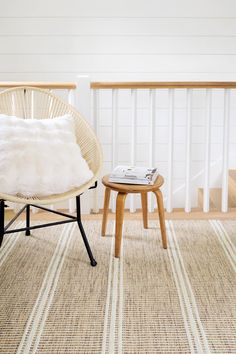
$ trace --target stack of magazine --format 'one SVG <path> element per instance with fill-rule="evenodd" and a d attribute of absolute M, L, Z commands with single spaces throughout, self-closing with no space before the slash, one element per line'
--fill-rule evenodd
<path fill-rule="evenodd" d="M 109 181 L 115 183 L 134 184 L 149 185 L 153 185 L 158 175 L 158 171 L 157 168 L 129 166 L 120 165 L 120 166 L 115 167 L 111 174 L 110 173 Z"/>

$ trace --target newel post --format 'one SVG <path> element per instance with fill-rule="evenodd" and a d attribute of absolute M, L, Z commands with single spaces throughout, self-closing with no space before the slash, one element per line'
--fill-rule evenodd
<path fill-rule="evenodd" d="M 87 75 L 77 75 L 76 80 L 77 85 L 76 92 L 76 99 L 75 103 L 77 108 L 81 114 L 85 117 L 88 122 L 92 125 L 91 108 L 91 95 L 90 82 L 91 84 L 90 77 Z"/>

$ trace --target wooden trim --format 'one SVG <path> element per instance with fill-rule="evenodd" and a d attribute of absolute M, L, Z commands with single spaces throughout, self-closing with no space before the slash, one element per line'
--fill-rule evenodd
<path fill-rule="evenodd" d="M 236 88 L 236 82 L 199 82 L 194 82 L 91 82 L 91 89 L 151 89 L 158 88 L 163 89 L 176 88 L 174 89 L 181 88 L 196 88 L 200 89 L 209 88 L 217 88 L 221 89 L 228 88 Z"/>
<path fill-rule="evenodd" d="M 153 89 L 158 88 L 163 89 L 176 88 L 197 88 L 201 89 L 208 88 L 217 88 L 221 89 L 228 88 L 236 88 L 236 82 L 91 82 L 91 89 Z M 47 89 L 76 89 L 76 83 L 70 82 L 0 82 L 0 88 L 11 88 L 23 86 L 28 86 Z"/>
<path fill-rule="evenodd" d="M 170 213 L 165 212 L 165 219 L 167 220 L 171 219 L 184 220 L 196 220 L 203 219 L 201 220 L 218 219 L 225 220 L 229 219 L 234 220 L 236 219 L 236 208 L 232 208 L 229 212 L 223 213 L 220 211 L 216 211 L 204 212 L 198 209 L 192 209 L 192 211 L 188 213 L 185 212 L 184 209 L 175 209 Z M 35 214 L 31 213 L 31 219 L 36 221 L 39 220 L 59 220 L 62 218 L 58 215 L 40 211 Z M 127 210 L 125 210 L 125 219 L 130 220 L 142 220 L 142 211 L 140 210 L 134 213 L 131 213 Z M 101 209 L 98 214 L 83 214 L 83 220 L 95 220 L 102 221 L 103 212 Z M 6 220 L 10 220 L 15 214 L 12 210 L 6 210 L 5 213 Z M 157 216 L 157 210 L 155 210 L 154 213 L 149 213 L 149 220 L 156 220 Z M 109 209 L 108 217 L 111 221 L 115 219 L 115 213 L 111 213 Z M 25 213 L 22 213 L 19 219 L 21 220 L 25 220 Z M 68 210 L 59 210 L 61 211 L 68 212 Z M 75 216 L 75 213 L 71 214 Z"/>
<path fill-rule="evenodd" d="M 0 82 L 0 88 L 11 88 L 23 86 L 27 86 L 40 88 L 47 89 L 76 89 L 76 83 L 70 82 Z"/>

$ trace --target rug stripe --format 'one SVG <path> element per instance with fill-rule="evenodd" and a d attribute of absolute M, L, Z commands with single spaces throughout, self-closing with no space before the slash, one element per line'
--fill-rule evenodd
<path fill-rule="evenodd" d="M 182 295 L 180 295 L 180 302 L 184 301 L 185 314 L 183 313 L 185 319 L 188 318 L 187 334 L 191 350 L 195 349 L 197 353 L 210 353 L 208 342 L 205 334 L 203 326 L 201 322 L 196 303 L 195 299 L 190 283 L 181 254 L 175 232 L 173 222 L 169 221 L 168 223 L 169 229 L 170 250 L 169 254 L 172 254 L 172 261 L 173 269 L 176 274 L 175 279 L 178 283 L 176 284 Z M 190 325 L 191 330 L 191 334 L 188 332 Z M 194 346 L 192 340 L 193 338 Z"/>
<path fill-rule="evenodd" d="M 72 228 L 74 228 L 74 225 L 66 225 L 63 229 L 58 242 L 45 276 L 40 290 L 36 301 L 28 321 L 26 325 L 24 333 L 17 351 L 17 354 L 25 354 L 29 353 L 32 345 L 34 345 L 34 353 L 37 349 L 37 345 L 38 345 L 45 321 L 47 312 L 52 300 L 59 276 L 60 272 L 72 234 Z M 40 335 L 37 333 L 40 328 Z"/>
<path fill-rule="evenodd" d="M 184 263 L 198 307 L 198 311 L 205 331 L 210 348 L 211 353 L 236 353 L 235 346 L 231 341 L 233 337 L 235 341 L 235 313 L 233 305 L 235 300 L 234 274 L 231 266 L 222 247 L 219 242 L 217 237 L 208 220 L 202 220 L 188 221 L 184 220 L 182 221 L 174 221 L 176 235 L 178 239 L 178 243 Z M 229 224 L 225 222 L 226 226 Z"/>
<path fill-rule="evenodd" d="M 142 220 L 127 222 L 124 232 L 124 283 L 123 334 L 123 352 L 133 354 L 140 353 L 190 353 L 190 349 L 183 318 L 177 289 L 168 252 L 162 248 L 160 237 L 160 231 L 156 221 L 150 221 L 150 226 L 148 230 L 143 229 L 143 225 Z"/>
<path fill-rule="evenodd" d="M 106 321 L 106 329 L 108 325 L 108 317 L 110 317 L 108 345 L 108 348 L 104 341 L 102 353 L 106 353 L 105 348 L 108 349 L 109 354 L 113 354 L 117 352 L 122 354 L 122 328 L 123 306 L 123 259 L 123 241 L 121 244 L 120 259 L 114 257 L 115 226 L 115 222 L 114 222 L 111 253 L 112 260 L 111 261 L 111 276 L 109 290 L 107 299 L 110 299 L 110 315 L 108 310 Z M 107 337 L 107 329 L 106 331 L 103 340 Z M 119 334 L 116 336 L 117 332 Z"/>
<path fill-rule="evenodd" d="M 69 225 L 68 230 L 65 231 L 64 239 L 65 237 L 66 239 L 66 243 L 65 248 L 63 251 L 63 253 L 60 258 L 58 264 L 57 269 L 53 278 L 51 287 L 50 292 L 47 296 L 47 300 L 45 295 L 45 303 L 44 312 L 42 313 L 41 320 L 39 324 L 38 330 L 37 334 L 35 338 L 35 342 L 34 347 L 32 353 L 36 353 L 42 334 L 51 304 L 54 296 L 55 290 L 57 286 L 59 278 L 67 250 L 68 250 L 69 246 L 76 224 L 72 224 L 74 225 Z"/>
<path fill-rule="evenodd" d="M 173 222 L 171 221 L 174 233 L 173 234 L 175 241 L 176 246 L 178 254 L 179 254 L 180 261 L 184 272 L 183 273 L 185 277 L 187 284 L 187 288 L 189 291 L 190 295 L 190 299 L 192 302 L 192 306 L 194 307 L 195 313 L 194 313 L 197 319 L 197 324 L 199 328 L 200 333 L 200 337 L 201 335 L 205 347 L 206 353 L 210 353 L 210 350 L 206 335 L 200 318 L 198 309 L 194 294 L 190 283 L 189 277 L 188 277 L 186 269 L 184 265 L 184 261 L 182 256 L 180 250 L 174 228 Z"/>
<path fill-rule="evenodd" d="M 225 241 L 226 241 L 227 246 L 230 254 L 235 265 L 236 261 L 236 248 L 232 241 L 231 240 L 228 233 L 223 225 L 220 220 L 218 220 L 216 221 L 223 232 Z"/>
<path fill-rule="evenodd" d="M 12 236 L 8 236 L 7 238 L 4 238 L 2 246 L 0 250 L 0 268 L 2 265 L 5 261 L 13 248 L 18 240 L 21 234 L 21 232 L 19 232 Z M 14 231 L 14 229 L 23 227 L 23 222 L 18 222 L 13 229 Z"/>
<path fill-rule="evenodd" d="M 110 305 L 111 291 L 112 277 L 113 259 L 114 239 L 115 221 L 113 224 L 113 228 L 111 246 L 110 252 L 109 269 L 108 274 L 107 293 L 106 304 L 105 308 L 104 325 L 103 335 L 102 348 L 102 352 L 100 353 L 104 354 L 106 353 L 107 341 L 108 324 L 108 320 Z"/>
<path fill-rule="evenodd" d="M 170 260 L 171 265 L 174 278 L 179 298 L 180 305 L 184 322 L 186 332 L 189 344 L 190 350 L 191 353 L 195 353 L 194 349 L 194 345 L 192 337 L 192 334 L 189 328 L 188 319 L 188 318 L 185 307 L 184 298 L 182 294 L 182 291 L 179 279 L 178 280 L 178 275 L 174 261 L 175 256 L 173 254 L 174 245 L 173 244 L 171 232 L 170 227 L 168 223 L 170 222 L 166 221 L 168 234 L 168 240 L 169 244 L 168 253 Z"/>
<path fill-rule="evenodd" d="M 221 220 L 216 220 L 216 222 L 219 228 L 219 230 L 221 230 L 222 239 L 225 244 L 226 247 L 230 257 L 235 266 L 234 270 L 236 271 L 236 249 L 234 245 L 230 239 L 230 238 L 226 230 L 223 225 L 220 221 Z"/>
<path fill-rule="evenodd" d="M 83 225 L 89 240 L 90 246 L 98 263 L 97 267 L 92 268 L 78 228 L 74 231 L 66 257 L 64 261 L 57 286 L 38 348 L 37 353 L 63 354 L 68 353 L 101 353 L 103 337 L 105 309 L 107 296 L 109 263 L 112 237 L 100 237 L 101 228 L 100 221 L 84 221 Z M 108 227 L 111 236 L 111 222 Z"/>
<path fill-rule="evenodd" d="M 117 305 L 118 291 L 118 287 L 119 267 L 119 259 L 115 258 L 114 257 L 113 268 L 113 275 L 112 294 L 111 313 L 110 331 L 109 340 L 109 354 L 111 354 L 115 353 L 115 337 L 116 319 Z"/>
<path fill-rule="evenodd" d="M 123 238 L 121 241 L 121 246 L 120 261 L 120 266 L 119 285 L 119 301 L 118 320 L 118 354 L 122 354 L 123 352 Z"/>
<path fill-rule="evenodd" d="M 216 220 L 216 221 L 224 233 L 225 238 L 226 238 L 229 245 L 232 250 L 232 252 L 235 258 L 236 251 L 236 248 L 232 241 L 231 240 L 229 235 L 227 231 L 224 226 L 220 220 Z"/>
<path fill-rule="evenodd" d="M 210 223 L 217 236 L 218 239 L 229 261 L 232 266 L 233 269 L 236 273 L 236 254 L 235 247 L 231 241 L 228 234 L 226 230 L 220 221 L 214 220 L 209 220 Z"/>

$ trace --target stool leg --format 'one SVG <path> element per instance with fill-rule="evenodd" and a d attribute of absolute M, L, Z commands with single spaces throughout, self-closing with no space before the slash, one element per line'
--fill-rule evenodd
<path fill-rule="evenodd" d="M 102 236 L 105 236 L 106 232 L 107 220 L 108 216 L 108 212 L 110 197 L 110 188 L 105 187 L 107 188 L 105 189 L 104 204 L 103 211 L 102 228 L 102 233 L 101 231 Z"/>
<path fill-rule="evenodd" d="M 146 230 L 148 227 L 148 216 L 147 199 L 147 192 L 142 192 L 141 195 L 142 208 L 143 220 L 143 225 Z"/>
<path fill-rule="evenodd" d="M 115 240 L 115 257 L 118 258 L 120 257 L 120 252 L 122 235 L 122 231 L 124 215 L 124 207 L 125 201 L 127 194 L 125 193 L 120 193 L 120 191 L 117 195 L 116 204 L 116 221 Z"/>
<path fill-rule="evenodd" d="M 162 193 L 158 188 L 158 190 L 154 191 L 154 193 L 156 196 L 158 208 L 159 218 L 160 225 L 161 231 L 162 240 L 163 248 L 166 249 L 167 247 L 167 240 L 166 231 L 165 220 L 164 209 Z"/>

